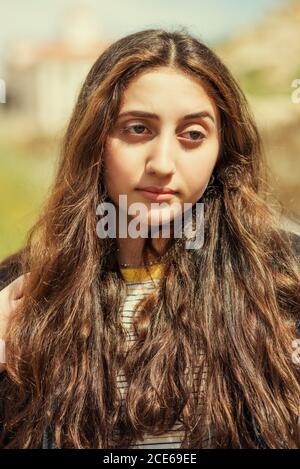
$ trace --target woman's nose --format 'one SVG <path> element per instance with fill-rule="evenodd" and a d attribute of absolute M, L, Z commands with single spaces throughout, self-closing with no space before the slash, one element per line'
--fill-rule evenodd
<path fill-rule="evenodd" d="M 161 176 L 167 175 L 174 174 L 176 170 L 174 154 L 175 149 L 172 143 L 170 138 L 164 138 L 156 141 L 154 145 L 151 149 L 146 166 L 146 172 L 159 174 Z"/>

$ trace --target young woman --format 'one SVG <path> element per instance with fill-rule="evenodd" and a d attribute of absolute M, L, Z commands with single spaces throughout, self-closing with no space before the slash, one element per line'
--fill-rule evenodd
<path fill-rule="evenodd" d="M 147 29 L 120 39 L 103 52 L 93 65 L 82 87 L 63 142 L 60 162 L 52 190 L 39 220 L 29 234 L 26 247 L 12 259 L 17 267 L 14 276 L 4 276 L 2 295 L 2 331 L 6 346 L 6 363 L 0 388 L 2 406 L 1 429 L 1 446 L 7 448 L 130 448 L 180 447 L 185 448 L 299 448 L 298 426 L 300 386 L 298 362 L 293 359 L 300 306 L 300 270 L 290 234 L 280 229 L 274 207 L 270 205 L 266 166 L 259 134 L 243 93 L 229 71 L 211 49 L 185 31 L 170 32 L 159 29 Z M 125 212 L 128 227 L 135 219 L 120 204 L 120 195 L 126 196 L 128 208 L 137 202 L 149 209 L 139 225 L 148 230 L 147 237 L 121 237 L 118 223 L 115 237 L 101 238 L 96 229 L 99 218 L 97 207 L 103 202 L 111 202 L 119 215 Z M 204 242 L 199 249 L 186 249 L 186 235 L 175 237 L 174 220 L 182 216 L 186 202 L 193 205 L 193 227 L 196 223 L 196 204 L 204 203 Z M 170 238 L 154 237 L 149 231 L 153 218 L 160 229 L 171 221 Z M 166 202 L 163 207 L 152 207 L 153 200 Z M 16 284 L 6 287 L 7 283 L 17 277 Z"/>

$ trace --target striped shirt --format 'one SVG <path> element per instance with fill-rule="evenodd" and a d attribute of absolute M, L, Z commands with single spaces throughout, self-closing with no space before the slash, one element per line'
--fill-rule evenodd
<path fill-rule="evenodd" d="M 129 345 L 136 340 L 135 334 L 132 323 L 134 309 L 141 300 L 157 288 L 157 284 L 162 274 L 161 264 L 150 265 L 150 276 L 146 271 L 144 267 L 133 268 L 127 267 L 121 269 L 122 276 L 126 282 L 127 290 L 127 295 L 122 312 L 122 322 L 124 327 L 128 332 L 128 339 Z M 183 423 L 178 421 L 169 431 L 158 436 L 145 433 L 142 440 L 138 440 L 135 444 L 130 446 L 130 448 L 150 449 L 169 448 L 179 448 L 184 434 L 179 428 Z M 124 403 L 124 400 L 128 387 L 124 373 L 121 371 L 117 378 L 117 383 Z"/>

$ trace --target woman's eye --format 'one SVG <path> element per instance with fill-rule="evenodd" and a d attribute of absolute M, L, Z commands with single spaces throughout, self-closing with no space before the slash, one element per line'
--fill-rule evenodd
<path fill-rule="evenodd" d="M 123 128 L 122 127 L 122 132 L 127 134 L 134 135 L 148 135 L 144 133 L 144 129 L 148 129 L 145 125 L 141 124 L 132 124 L 134 125 L 127 126 Z M 187 139 L 193 142 L 200 142 L 206 137 L 203 132 L 194 130 L 190 130 L 192 131 L 187 131 L 183 133 L 186 134 L 191 134 L 191 138 Z"/>
<path fill-rule="evenodd" d="M 128 126 L 123 128 L 122 131 L 125 133 L 131 134 L 133 133 L 129 131 L 132 129 L 138 129 L 136 134 L 134 131 L 133 134 L 138 135 L 144 135 L 144 133 L 140 130 L 145 129 L 147 127 L 141 124 L 136 124 L 134 125 Z"/>
<path fill-rule="evenodd" d="M 201 131 L 191 130 L 184 133 L 191 134 L 191 136 L 190 140 L 195 142 L 199 142 L 203 140 L 205 137 L 205 136 Z"/>

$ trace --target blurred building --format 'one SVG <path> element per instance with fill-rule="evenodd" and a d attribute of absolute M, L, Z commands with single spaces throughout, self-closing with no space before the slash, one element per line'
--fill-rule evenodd
<path fill-rule="evenodd" d="M 6 64 L 7 102 L 3 110 L 16 120 L 21 121 L 26 120 L 27 125 L 20 127 L 35 129 L 39 132 L 48 134 L 55 133 L 66 125 L 81 86 L 93 62 L 109 44 L 108 41 L 101 39 L 101 31 L 94 18 L 92 11 L 82 4 L 78 4 L 67 11 L 62 23 L 59 40 L 53 42 L 36 45 L 26 40 L 12 44 L 10 50 Z"/>

